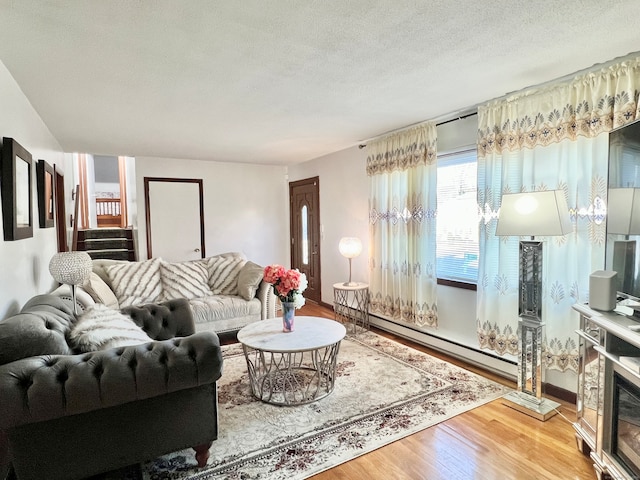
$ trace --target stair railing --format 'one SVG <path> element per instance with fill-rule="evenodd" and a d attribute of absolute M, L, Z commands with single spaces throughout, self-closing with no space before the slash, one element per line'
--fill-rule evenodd
<path fill-rule="evenodd" d="M 98 227 L 121 227 L 122 225 L 121 199 L 107 198 L 96 198 L 96 209 L 97 223 Z"/>

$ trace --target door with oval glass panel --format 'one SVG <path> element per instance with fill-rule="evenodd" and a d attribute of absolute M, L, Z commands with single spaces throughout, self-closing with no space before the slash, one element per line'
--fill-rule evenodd
<path fill-rule="evenodd" d="M 291 268 L 296 268 L 307 276 L 308 282 L 307 290 L 303 294 L 306 299 L 317 303 L 321 303 L 320 260 L 320 227 L 319 204 L 319 176 L 289 183 L 290 202 Z"/>

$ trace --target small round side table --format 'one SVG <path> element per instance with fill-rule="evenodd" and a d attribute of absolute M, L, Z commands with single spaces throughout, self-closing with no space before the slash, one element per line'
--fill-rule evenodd
<path fill-rule="evenodd" d="M 365 283 L 354 283 L 350 285 L 346 285 L 343 283 L 336 283 L 333 285 L 334 293 L 334 305 L 335 319 L 340 322 L 346 324 L 355 335 L 358 331 L 358 327 L 365 329 L 369 329 L 369 285 Z"/>

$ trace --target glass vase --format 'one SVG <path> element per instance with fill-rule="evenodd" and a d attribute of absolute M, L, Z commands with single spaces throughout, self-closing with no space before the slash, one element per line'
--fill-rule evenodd
<path fill-rule="evenodd" d="M 295 307 L 293 302 L 281 302 L 282 308 L 283 332 L 294 332 Z"/>

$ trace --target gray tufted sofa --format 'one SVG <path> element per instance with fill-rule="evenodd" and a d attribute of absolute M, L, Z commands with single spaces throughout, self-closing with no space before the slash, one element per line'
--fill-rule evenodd
<path fill-rule="evenodd" d="M 28 301 L 18 315 L 0 321 L 0 435 L 0 446 L 7 443 L 17 479 L 68 479 L 81 478 L 148 460 L 172 451 L 193 447 L 197 463 L 202 467 L 206 462 L 212 442 L 217 438 L 217 397 L 216 382 L 222 373 L 222 358 L 218 337 L 212 332 L 195 333 L 191 309 L 185 300 L 173 300 L 161 304 L 133 307 L 123 310 L 156 341 L 149 343 L 75 355 L 67 343 L 66 337 L 75 319 L 70 302 L 54 295 L 39 295 Z"/>

